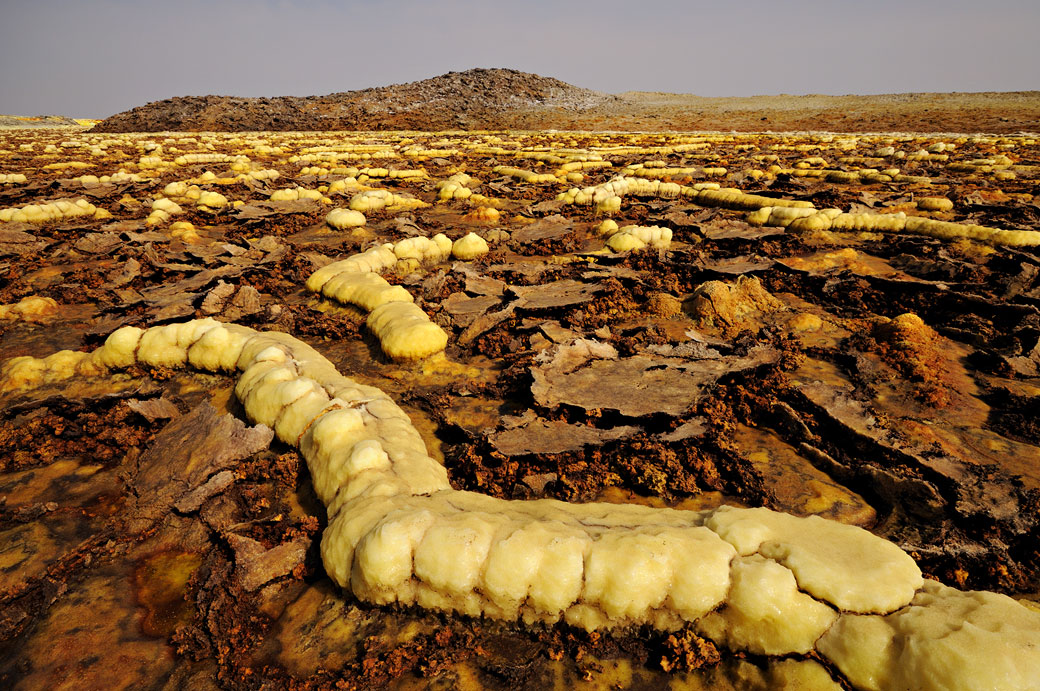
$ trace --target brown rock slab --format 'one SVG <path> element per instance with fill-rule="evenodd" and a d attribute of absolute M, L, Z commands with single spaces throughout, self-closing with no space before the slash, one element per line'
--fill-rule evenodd
<path fill-rule="evenodd" d="M 81 252 L 92 254 L 108 254 L 124 242 L 118 233 L 89 233 L 78 240 L 74 245 L 75 249 Z"/>
<path fill-rule="evenodd" d="M 618 360 L 618 352 L 612 345 L 591 339 L 577 339 L 572 342 L 563 344 L 545 351 L 539 355 L 537 361 L 546 367 L 560 373 L 565 374 L 572 372 L 591 360 Z"/>
<path fill-rule="evenodd" d="M 558 214 L 554 214 L 538 220 L 525 227 L 512 232 L 511 239 L 518 243 L 525 244 L 545 240 L 556 239 L 568 235 L 573 229 L 574 225 L 572 221 Z"/>
<path fill-rule="evenodd" d="M 108 282 L 103 286 L 107 288 L 116 288 L 125 285 L 140 275 L 141 263 L 132 257 L 124 262 L 117 268 L 108 273 L 106 276 Z"/>
<path fill-rule="evenodd" d="M 260 294 L 255 288 L 249 285 L 243 285 L 238 290 L 231 302 L 232 306 L 237 309 L 237 316 L 254 314 L 262 310 Z"/>
<path fill-rule="evenodd" d="M 309 536 L 301 536 L 267 550 L 261 543 L 248 537 L 230 533 L 225 536 L 235 553 L 236 572 L 240 579 L 243 588 L 248 591 L 254 591 L 271 581 L 290 573 L 302 563 L 312 540 Z"/>
<path fill-rule="evenodd" d="M 155 398 L 142 400 L 132 399 L 128 401 L 128 406 L 134 411 L 141 415 L 151 423 L 158 419 L 168 419 L 178 416 L 180 412 L 174 403 L 168 399 L 164 398 Z"/>
<path fill-rule="evenodd" d="M 563 343 L 574 340 L 578 337 L 577 333 L 569 329 L 564 328 L 556 321 L 551 320 L 543 322 L 539 325 L 539 329 L 551 340 L 556 343 Z"/>
<path fill-rule="evenodd" d="M 491 436 L 490 441 L 497 451 L 507 456 L 515 456 L 529 454 L 553 454 L 576 450 L 589 446 L 599 446 L 606 442 L 630 436 L 638 432 L 640 428 L 633 426 L 619 426 L 608 430 L 556 421 L 549 421 L 539 418 L 530 421 L 519 427 L 502 431 Z"/>
<path fill-rule="evenodd" d="M 753 240 L 776 235 L 781 235 L 785 233 L 784 228 L 770 227 L 755 227 L 741 221 L 717 219 L 700 227 L 701 231 L 708 239 L 717 241 L 730 239 Z"/>
<path fill-rule="evenodd" d="M 706 422 L 705 418 L 696 418 L 682 424 L 673 431 L 660 435 L 661 440 L 671 442 L 675 442 L 693 438 L 699 437 L 707 431 Z"/>
<path fill-rule="evenodd" d="M 235 292 L 235 286 L 220 280 L 206 295 L 201 304 L 200 310 L 203 314 L 210 315 L 216 314 L 223 310 L 226 303 Z"/>
<path fill-rule="evenodd" d="M 237 478 L 235 473 L 229 470 L 223 470 L 210 477 L 206 482 L 184 494 L 173 506 L 182 513 L 189 513 L 199 510 L 205 501 L 218 494 L 234 483 Z"/>
<path fill-rule="evenodd" d="M 516 309 L 515 303 L 511 303 L 501 310 L 494 312 L 486 312 L 479 315 L 468 325 L 458 339 L 458 343 L 464 346 L 469 344 L 488 331 L 511 317 Z"/>
<path fill-rule="evenodd" d="M 264 201 L 247 204 L 240 207 L 231 214 L 234 219 L 243 222 L 261 222 L 269 218 L 284 214 L 310 213 L 319 210 L 320 204 L 314 200 L 301 200 L 287 201 Z"/>
<path fill-rule="evenodd" d="M 172 299 L 176 300 L 186 293 L 197 291 L 220 279 L 239 275 L 245 271 L 245 267 L 233 266 L 224 266 L 214 269 L 205 269 L 189 277 L 170 284 L 161 284 L 142 291 L 145 300 L 153 304 L 160 304 Z"/>
<path fill-rule="evenodd" d="M 594 283 L 590 284 L 570 279 L 564 279 L 544 284 L 533 286 L 509 286 L 508 290 L 520 298 L 519 307 L 523 309 L 543 309 L 567 306 L 584 303 L 593 299 L 596 293 L 604 289 L 602 285 Z"/>
<path fill-rule="evenodd" d="M 507 286 L 504 281 L 484 276 L 469 276 L 466 281 L 465 288 L 467 292 L 477 295 L 495 296 L 497 297 L 503 295 Z"/>
<path fill-rule="evenodd" d="M 451 314 L 456 324 L 462 327 L 467 327 L 481 315 L 501 302 L 498 297 L 486 295 L 475 297 L 469 297 L 459 292 L 452 294 L 441 303 L 444 310 Z"/>
<path fill-rule="evenodd" d="M 17 229 L 7 228 L 0 228 L 0 256 L 19 255 L 27 254 L 38 251 L 46 246 L 46 242 L 41 241 L 35 236 Z"/>
<path fill-rule="evenodd" d="M 550 408 L 563 404 L 589 409 L 606 409 L 615 410 L 626 416 L 637 417 L 659 413 L 674 416 L 684 415 L 702 396 L 706 388 L 724 374 L 750 369 L 775 361 L 779 355 L 771 347 L 760 347 L 743 357 L 732 357 L 679 364 L 669 360 L 642 355 L 616 360 L 597 360 L 568 374 L 553 366 L 532 368 L 533 379 L 532 392 L 537 404 Z"/>
<path fill-rule="evenodd" d="M 132 526 L 141 529 L 164 515 L 183 497 L 204 485 L 218 472 L 234 468 L 238 462 L 267 448 L 273 439 L 273 430 L 263 425 L 250 427 L 233 416 L 221 414 L 209 403 L 204 403 L 186 414 L 176 417 L 158 434 L 150 447 L 142 453 L 129 480 L 134 493 L 133 507 L 128 516 Z M 195 501 L 186 499 L 187 505 L 193 505 Z"/>

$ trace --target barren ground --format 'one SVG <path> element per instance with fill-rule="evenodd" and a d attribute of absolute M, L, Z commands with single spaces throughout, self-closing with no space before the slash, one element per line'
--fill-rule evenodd
<path fill-rule="evenodd" d="M 70 130 L 0 132 L 0 173 L 25 173 L 27 182 L 0 185 L 0 209 L 84 198 L 113 217 L 0 223 L 0 304 L 34 295 L 54 299 L 54 310 L 0 320 L 0 359 L 94 348 L 121 325 L 148 326 L 206 316 L 292 334 L 317 348 L 345 374 L 385 390 L 404 406 L 457 487 L 505 497 L 642 503 L 672 507 L 761 506 L 860 525 L 899 544 L 943 583 L 1034 597 L 1040 589 L 1040 254 L 1035 247 L 1012 248 L 902 234 L 828 232 L 803 234 L 747 224 L 744 212 L 697 206 L 681 198 L 627 196 L 616 221 L 671 228 L 669 249 L 606 253 L 595 208 L 554 201 L 568 187 L 601 184 L 630 164 L 658 161 L 676 171 L 661 178 L 685 185 L 713 182 L 755 193 L 875 214 L 905 213 L 1006 229 L 1040 230 L 1040 143 L 1029 137 L 606 134 L 572 133 L 310 133 L 114 135 Z M 325 517 L 296 450 L 256 440 L 225 377 L 141 368 L 99 379 L 75 379 L 5 393 L 0 414 L 0 686 L 7 688 L 601 688 L 799 688 L 790 669 L 818 663 L 722 654 L 688 628 L 674 634 L 629 629 L 599 635 L 362 604 L 330 584 L 316 552 Z M 613 111 L 517 121 L 523 127 L 1016 131 L 1037 128 L 1037 94 L 710 100 L 644 94 L 611 100 Z M 452 237 L 505 230 L 485 257 L 393 276 L 451 337 L 445 356 L 423 363 L 390 363 L 364 328 L 364 314 L 309 294 L 302 285 L 314 269 L 384 240 L 443 232 Z M 413 196 L 426 204 L 409 212 L 373 211 L 362 229 L 334 231 L 323 222 L 330 208 L 346 207 L 357 188 L 328 192 L 350 166 L 361 185 Z M 146 224 L 153 201 L 177 180 L 243 203 L 209 212 L 185 200 L 171 221 Z M 493 171 L 498 164 L 551 173 L 583 156 L 612 164 L 584 170 L 582 182 L 526 183 Z M 580 338 L 614 347 L 618 361 L 590 360 L 574 373 L 553 367 L 554 356 Z M 704 285 L 753 280 L 776 301 L 707 304 Z M 835 182 L 810 171 L 899 168 L 911 181 Z M 438 200 L 437 182 L 461 171 L 482 200 Z M 298 186 L 327 192 L 327 201 L 271 202 L 271 191 Z M 247 156 L 241 161 L 175 162 L 189 153 Z M 954 202 L 950 211 L 923 211 L 916 201 L 938 195 Z M 391 179 L 363 169 L 425 170 L 425 177 Z M 745 362 L 750 352 L 760 359 L 717 376 L 715 362 Z M 260 168 L 279 171 L 277 180 L 234 177 Z M 192 222 L 197 236 L 172 234 L 172 220 Z M 897 316 L 919 315 L 924 327 L 907 330 Z M 122 169 L 138 179 L 93 180 Z M 473 215 L 481 207 L 498 206 L 498 219 Z"/>

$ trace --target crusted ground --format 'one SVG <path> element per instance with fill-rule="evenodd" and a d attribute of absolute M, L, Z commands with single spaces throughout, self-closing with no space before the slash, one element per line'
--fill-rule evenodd
<path fill-rule="evenodd" d="M 404 406 L 457 487 L 510 498 L 548 497 L 704 508 L 726 503 L 818 515 L 870 528 L 913 554 L 929 576 L 951 585 L 1035 596 L 1040 589 L 1039 538 L 1040 260 L 1035 247 L 1012 248 L 899 234 L 788 231 L 748 225 L 744 212 L 700 206 L 682 198 L 625 196 L 616 221 L 670 228 L 674 239 L 669 249 L 604 254 L 596 207 L 562 203 L 558 192 L 606 182 L 628 165 L 663 162 L 663 179 L 688 185 L 714 181 L 757 194 L 879 214 L 900 212 L 1009 229 L 1040 230 L 1035 194 L 1040 148 L 1030 137 L 866 137 L 486 134 L 170 136 L 8 132 L 0 135 L 0 173 L 25 173 L 27 182 L 0 186 L 0 209 L 83 197 L 112 216 L 0 223 L 0 304 L 14 305 L 27 296 L 52 298 L 55 309 L 0 319 L 0 358 L 92 349 L 120 325 L 149 326 L 205 316 L 291 334 L 315 346 L 349 376 L 383 389 Z M 82 687 L 191 684 L 203 687 L 571 687 L 583 682 L 655 689 L 677 677 L 695 688 L 774 688 L 816 674 L 813 661 L 728 656 L 689 629 L 670 634 L 630 631 L 607 635 L 470 620 L 360 604 L 330 585 L 316 552 L 325 517 L 298 455 L 242 421 L 230 378 L 139 367 L 122 376 L 70 381 L 5 396 L 0 425 L 0 685 L 29 689 L 75 679 Z M 450 335 L 446 356 L 421 363 L 390 363 L 364 325 L 364 313 L 316 297 L 302 287 L 313 270 L 384 240 L 443 232 L 455 240 L 471 230 L 495 240 L 482 258 L 389 274 Z M 358 188 L 330 189 L 350 165 L 360 186 L 410 195 L 426 204 L 408 211 L 373 210 L 362 228 L 336 232 L 323 223 L 328 210 L 348 206 Z M 153 202 L 175 181 L 189 181 L 232 202 L 214 211 L 182 199 L 182 211 L 163 223 L 149 223 Z M 900 168 L 915 181 L 838 182 L 803 172 L 822 169 Z M 461 171 L 485 201 L 439 200 L 438 183 Z M 493 173 L 498 164 L 562 175 L 534 184 Z M 300 186 L 328 200 L 270 201 L 273 190 Z M 563 165 L 583 158 L 610 162 L 568 182 Z M 923 196 L 951 199 L 951 211 L 929 212 L 916 206 Z M 423 178 L 381 178 L 376 168 L 426 171 Z M 174 163 L 190 153 L 230 155 L 226 160 Z M 480 221 L 471 211 L 495 203 L 501 215 Z M 174 221 L 192 222 L 196 236 L 173 233 Z M 273 168 L 278 179 L 234 176 Z"/>

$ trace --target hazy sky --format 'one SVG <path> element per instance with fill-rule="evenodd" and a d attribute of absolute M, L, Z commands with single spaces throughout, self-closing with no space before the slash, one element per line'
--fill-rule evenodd
<path fill-rule="evenodd" d="M 0 0 L 0 113 L 103 117 L 147 102 L 180 95 L 314 95 L 410 81 L 473 67 L 506 67 L 533 72 L 601 91 L 654 90 L 713 96 L 791 93 L 860 94 L 917 91 L 1040 90 L 1039 0 L 789 0 L 598 0 L 594 1 L 355 0 Z"/>

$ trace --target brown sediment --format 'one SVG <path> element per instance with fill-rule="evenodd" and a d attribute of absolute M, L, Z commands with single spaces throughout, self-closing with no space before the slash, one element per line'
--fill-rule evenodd
<path fill-rule="evenodd" d="M 915 383 L 915 396 L 928 405 L 939 408 L 948 405 L 950 400 L 946 382 L 949 369 L 943 354 L 943 342 L 938 333 L 913 313 L 905 313 L 892 319 L 877 323 L 871 330 L 868 348 L 877 351 L 886 362 L 893 367 L 904 377 Z"/>
<path fill-rule="evenodd" d="M 147 446 L 154 437 L 155 429 L 154 423 L 135 411 L 124 397 L 101 397 L 93 400 L 79 401 L 57 398 L 50 401 L 41 401 L 31 410 L 18 413 L 8 412 L 9 420 L 0 430 L 0 471 L 11 472 L 47 464 L 61 458 L 81 458 L 104 464 L 119 460 L 128 450 Z"/>

